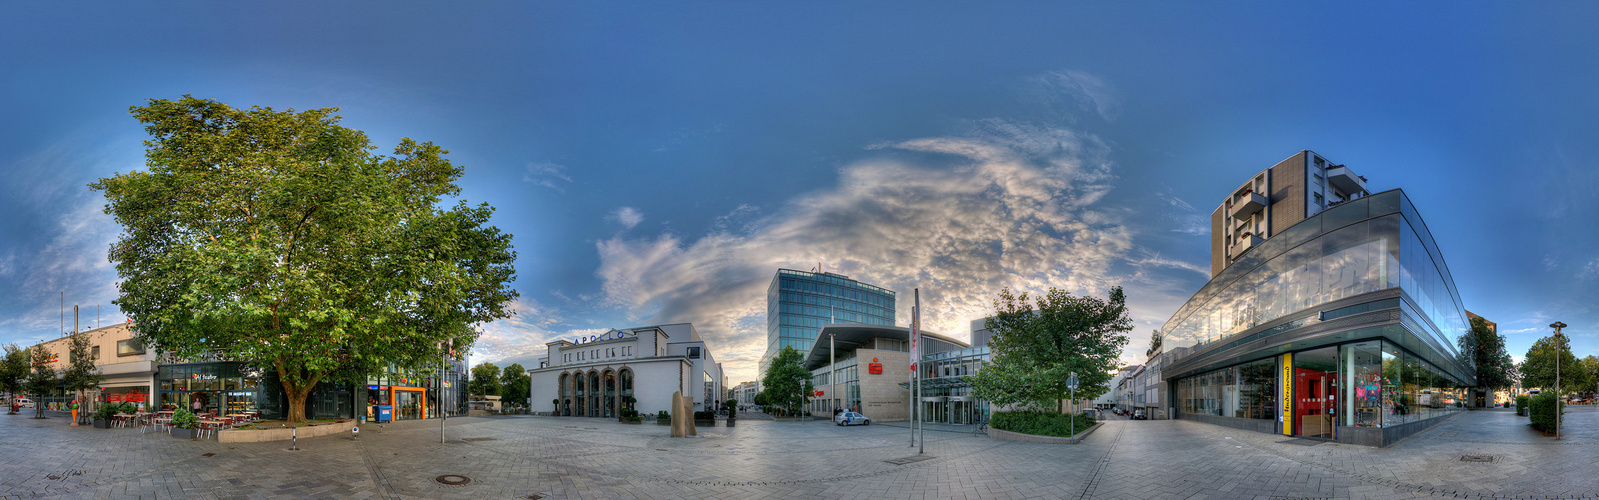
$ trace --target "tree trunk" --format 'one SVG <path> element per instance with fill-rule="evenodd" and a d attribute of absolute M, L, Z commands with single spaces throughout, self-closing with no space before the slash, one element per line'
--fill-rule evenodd
<path fill-rule="evenodd" d="M 311 391 L 311 387 L 299 387 L 292 384 L 285 379 L 282 383 L 288 402 L 288 408 L 284 416 L 285 420 L 290 424 L 305 423 L 306 410 L 306 401 Z"/>

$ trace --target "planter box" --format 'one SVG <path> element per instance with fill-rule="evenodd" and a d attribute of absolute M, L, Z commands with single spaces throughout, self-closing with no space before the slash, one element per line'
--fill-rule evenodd
<path fill-rule="evenodd" d="M 714 427 L 716 420 L 699 420 L 697 419 L 694 421 L 696 426 L 703 427 Z"/>
<path fill-rule="evenodd" d="M 296 431 L 286 427 L 240 430 L 223 430 L 218 432 L 218 443 L 251 442 L 290 441 Z M 341 422 L 311 426 L 302 426 L 297 429 L 298 437 L 314 437 L 334 435 L 349 435 L 351 429 L 357 426 L 358 422 L 354 420 L 346 420 Z"/>
<path fill-rule="evenodd" d="M 195 438 L 197 431 L 196 429 L 186 429 L 175 427 L 171 429 L 171 436 L 178 439 L 191 439 Z"/>
<path fill-rule="evenodd" d="M 624 420 L 620 422 L 624 424 L 635 425 L 640 425 L 642 424 L 642 420 Z"/>
<path fill-rule="evenodd" d="M 656 421 L 657 425 L 666 426 L 672 425 L 671 424 L 671 419 L 661 419 L 657 418 Z"/>
<path fill-rule="evenodd" d="M 734 419 L 727 419 L 725 425 L 728 427 L 734 427 L 735 425 L 736 420 Z"/>
<path fill-rule="evenodd" d="M 1043 436 L 1019 433 L 990 428 L 987 431 L 989 436 L 996 439 L 1009 441 L 1050 444 L 1078 444 L 1086 437 L 1104 424 L 1096 423 L 1074 436 L 1068 437 Z"/>
<path fill-rule="evenodd" d="M 99 429 L 105 429 L 109 428 L 109 421 L 102 419 L 93 419 L 93 427 Z"/>

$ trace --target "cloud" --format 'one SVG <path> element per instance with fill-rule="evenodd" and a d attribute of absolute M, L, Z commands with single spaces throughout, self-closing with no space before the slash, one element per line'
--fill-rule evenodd
<path fill-rule="evenodd" d="M 613 210 L 606 220 L 616 221 L 626 229 L 630 229 L 636 226 L 644 220 L 643 213 L 632 207 L 624 206 Z"/>
<path fill-rule="evenodd" d="M 1585 264 L 1578 274 L 1579 279 L 1591 279 L 1599 277 L 1599 258 L 1592 260 Z"/>
<path fill-rule="evenodd" d="M 1094 136 L 1060 128 L 993 119 L 970 122 L 967 133 L 874 145 L 868 157 L 843 167 L 836 187 L 795 199 L 775 215 L 757 221 L 746 235 L 727 232 L 726 224 L 695 240 L 668 233 L 653 237 L 619 236 L 597 243 L 605 301 L 634 313 L 641 323 L 693 322 L 723 360 L 757 360 L 765 348 L 765 292 L 777 268 L 809 269 L 819 261 L 829 270 L 898 291 L 898 324 L 907 323 L 912 288 L 921 287 L 925 323 L 931 331 L 964 333 L 970 320 L 991 314 L 990 300 L 1001 287 L 1038 293 L 1052 286 L 1075 293 L 1103 295 L 1115 282 L 1108 269 L 1132 248 L 1131 235 L 1112 212 L 1095 209 L 1116 178 L 1106 157 L 1108 147 Z"/>
<path fill-rule="evenodd" d="M 1030 102 L 1059 114 L 1069 116 L 1082 111 L 1092 112 L 1107 122 L 1114 121 L 1119 117 L 1121 105 L 1120 92 L 1102 78 L 1085 72 L 1073 70 L 1062 70 L 1043 74 L 1032 78 L 1027 93 Z"/>
<path fill-rule="evenodd" d="M 1146 249 L 1140 249 L 1142 254 L 1138 257 L 1129 259 L 1128 263 L 1138 266 L 1151 266 L 1166 267 L 1191 271 L 1196 273 L 1207 280 L 1211 277 L 1209 268 L 1201 265 L 1187 262 L 1163 258 L 1156 252 L 1152 252 Z"/>
<path fill-rule="evenodd" d="M 509 318 L 498 320 L 480 327 L 481 335 L 472 348 L 473 363 L 488 362 L 504 366 L 514 363 L 519 363 L 528 368 L 537 368 L 537 359 L 545 355 L 546 343 L 560 339 L 566 339 L 603 332 L 609 328 L 558 328 L 565 320 L 558 310 L 524 297 L 515 300 L 506 306 L 516 312 Z"/>
<path fill-rule="evenodd" d="M 565 173 L 566 167 L 557 164 L 546 162 L 536 162 L 528 165 L 525 169 L 523 181 L 532 183 L 552 189 L 564 194 L 566 186 L 573 182 L 571 177 Z"/>

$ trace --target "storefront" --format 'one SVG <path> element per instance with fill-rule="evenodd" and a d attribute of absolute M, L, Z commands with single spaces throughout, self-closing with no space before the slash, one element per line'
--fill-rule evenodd
<path fill-rule="evenodd" d="M 267 396 L 267 391 L 263 391 L 263 374 L 259 369 L 242 362 L 210 362 L 164 365 L 158 367 L 156 381 L 159 387 L 155 407 L 164 410 L 183 408 L 193 410 L 197 402 L 201 411 L 208 413 L 234 413 L 244 411 L 262 411 L 264 406 L 263 401 Z"/>
<path fill-rule="evenodd" d="M 440 417 L 439 406 L 442 399 L 446 416 L 465 415 L 467 403 L 465 365 L 458 361 L 446 366 L 442 385 L 437 375 L 437 370 L 406 370 L 392 367 L 382 375 L 368 378 L 364 393 L 367 402 L 364 412 L 368 420 L 377 421 L 380 406 L 390 407 L 390 418 L 394 420 L 413 420 Z"/>

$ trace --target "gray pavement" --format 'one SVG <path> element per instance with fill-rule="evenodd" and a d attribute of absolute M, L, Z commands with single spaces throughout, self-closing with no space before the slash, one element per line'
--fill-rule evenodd
<path fill-rule="evenodd" d="M 287 443 L 220 444 L 213 441 L 186 441 L 133 429 L 69 428 L 65 418 L 35 419 L 0 414 L 0 498 L 530 498 L 916 498 L 1130 498 L 1599 498 L 1599 412 L 1576 408 L 1569 417 L 1569 438 L 1558 442 L 1527 429 L 1525 419 L 1503 411 L 1469 412 L 1385 449 L 1322 443 L 1309 446 L 1286 442 L 1287 438 L 1182 421 L 1110 421 L 1080 446 L 1010 443 L 962 431 L 963 426 L 928 426 L 925 461 L 887 462 L 916 455 L 905 427 L 878 425 L 841 428 L 824 421 L 780 422 L 741 419 L 736 427 L 699 428 L 699 438 L 671 439 L 666 426 L 621 424 L 601 419 L 515 416 L 450 419 L 442 445 L 437 420 L 365 427 L 359 441 L 343 436 L 300 440 L 301 451 L 288 451 Z M 471 484 L 449 487 L 434 480 L 449 473 L 471 477 Z M 1491 454 L 1493 463 L 1459 462 L 1462 454 Z"/>

